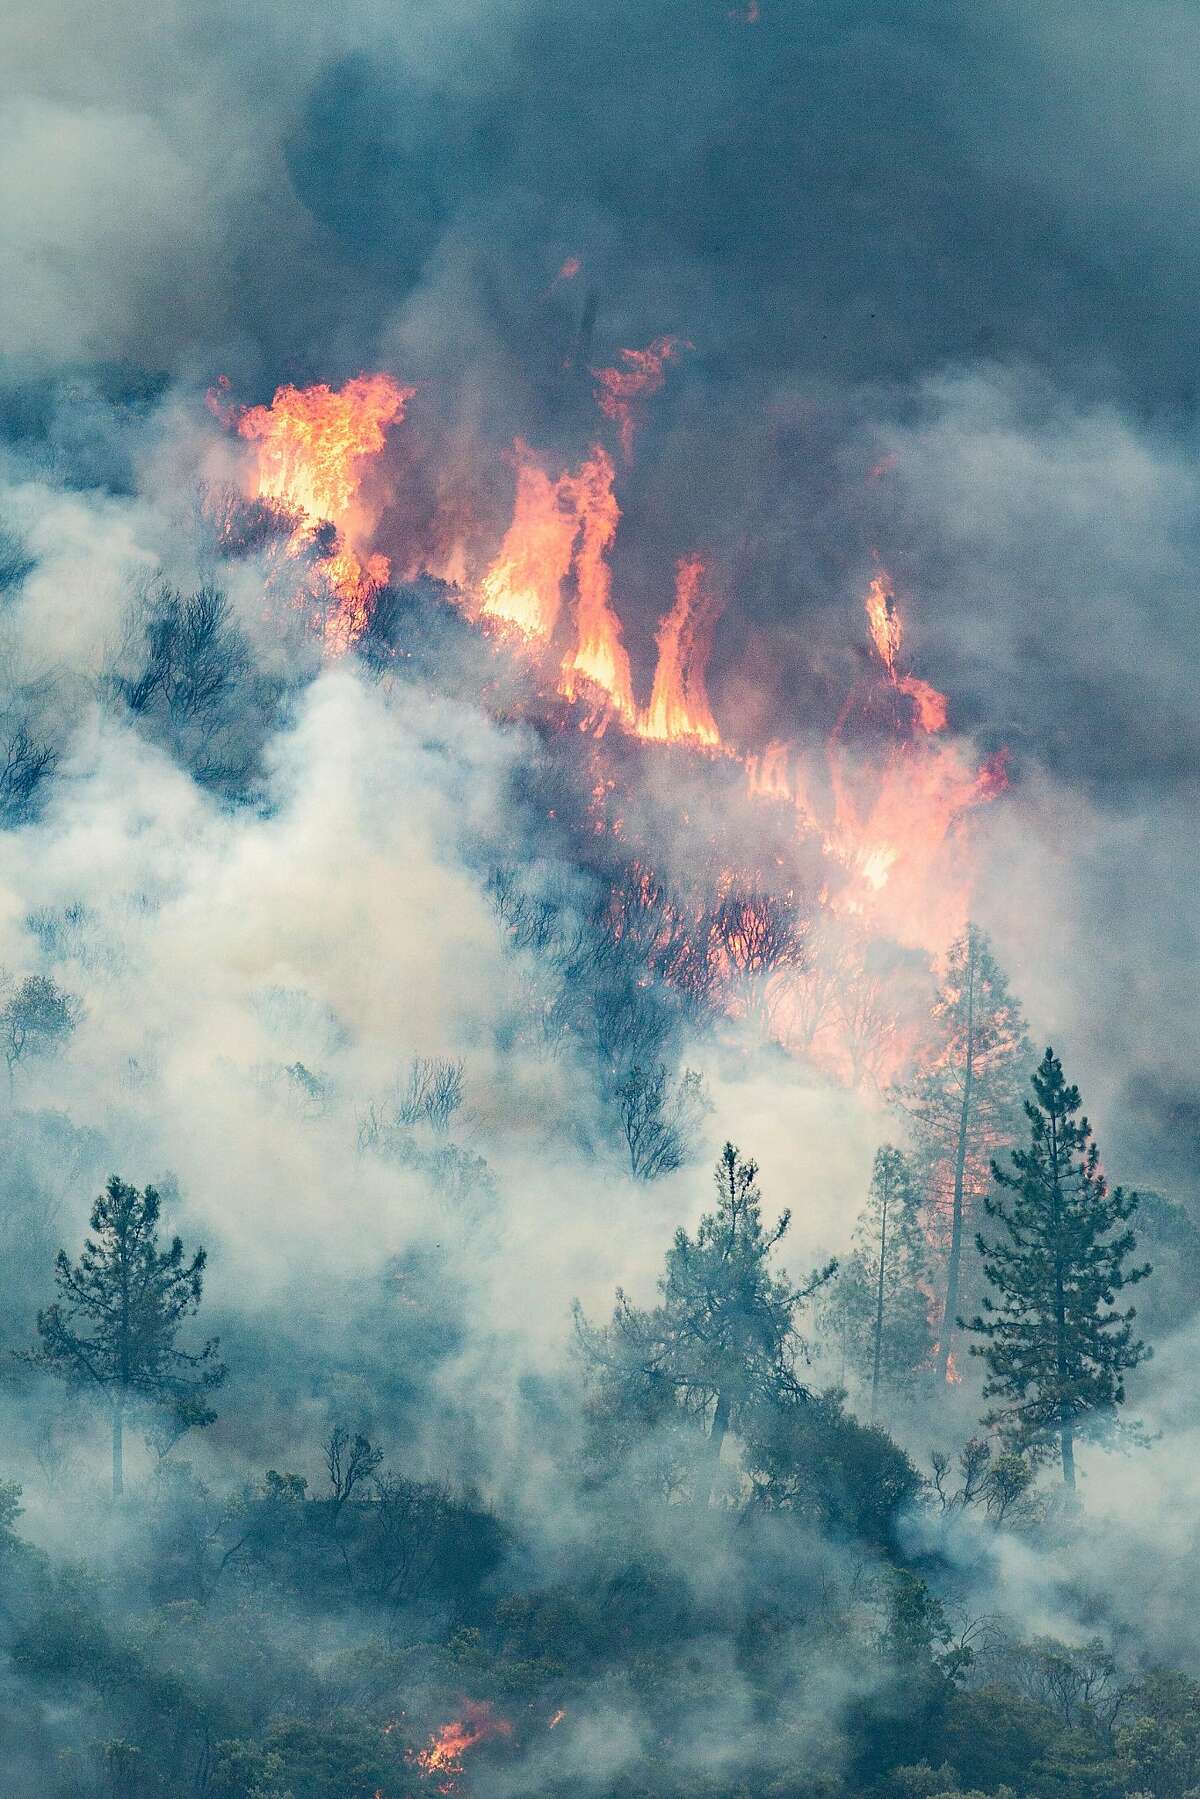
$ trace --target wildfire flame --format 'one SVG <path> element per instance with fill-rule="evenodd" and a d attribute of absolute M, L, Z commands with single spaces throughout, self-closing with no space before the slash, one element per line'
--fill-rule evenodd
<path fill-rule="evenodd" d="M 898 674 L 896 665 L 903 641 L 903 623 L 894 592 L 885 573 L 880 570 L 869 583 L 865 602 L 871 637 L 892 686 L 912 699 L 915 707 L 915 720 L 920 730 L 932 734 L 944 729 L 948 721 L 948 700 L 936 688 L 910 673 Z"/>
<path fill-rule="evenodd" d="M 632 462 L 635 425 L 634 405 L 637 400 L 661 390 L 664 384 L 666 363 L 692 347 L 686 340 L 671 336 L 661 336 L 643 349 L 620 349 L 623 366 L 591 370 L 596 384 L 596 400 L 603 414 L 618 426 L 621 448 L 626 463 Z"/>
<path fill-rule="evenodd" d="M 870 581 L 865 602 L 871 637 L 890 679 L 895 680 L 895 662 L 903 640 L 903 626 L 894 595 L 884 575 L 879 572 Z"/>
<path fill-rule="evenodd" d="M 562 659 L 558 689 L 569 700 L 582 696 L 584 682 L 600 692 L 614 712 L 632 722 L 636 717 L 629 660 L 623 643 L 620 621 L 612 602 L 609 556 L 621 514 L 613 491 L 614 469 L 607 451 L 597 445 L 576 472 L 565 471 L 552 481 L 522 442 L 515 445 L 517 484 L 513 515 L 498 554 L 479 584 L 479 614 L 513 627 L 527 639 L 547 641 L 553 636 L 560 614 L 563 583 L 574 566 L 576 644 Z"/>
<path fill-rule="evenodd" d="M 631 721 L 635 715 L 629 659 L 622 640 L 621 625 L 611 599 L 611 573 L 607 558 L 616 535 L 620 512 L 613 490 L 614 471 L 612 461 L 601 446 L 595 447 L 590 458 L 581 466 L 572 490 L 580 521 L 580 539 L 575 559 L 577 640 L 575 649 L 564 658 L 560 690 L 569 700 L 579 697 L 579 680 L 589 681 L 605 694 L 614 711 Z"/>
<path fill-rule="evenodd" d="M 847 875 L 833 902 L 836 911 L 936 953 L 965 925 L 969 889 L 954 855 L 954 829 L 966 814 L 1004 789 L 1007 779 L 1003 755 L 976 768 L 960 741 L 939 737 L 949 723 L 947 698 L 930 684 L 897 668 L 903 644 L 903 619 L 887 572 L 879 570 L 868 584 L 865 600 L 868 629 L 888 686 L 912 699 L 912 728 L 906 735 L 902 728 L 881 761 L 874 755 L 864 768 L 845 738 L 852 703 L 848 699 L 825 749 L 825 776 L 833 810 L 811 802 L 801 754 L 779 741 L 745 760 L 751 797 L 794 804 L 806 828 L 820 834 L 826 852 Z"/>
<path fill-rule="evenodd" d="M 422 1777 L 432 1779 L 439 1793 L 450 1794 L 455 1791 L 455 1783 L 464 1771 L 464 1755 L 482 1742 L 499 1737 L 511 1737 L 513 1727 L 509 1722 L 494 1715 L 488 1703 L 467 1702 L 462 1719 L 448 1723 L 432 1735 L 425 1750 L 407 1752 L 406 1760 Z"/>
<path fill-rule="evenodd" d="M 701 557 L 688 555 L 677 563 L 675 594 L 656 631 L 657 662 L 648 706 L 639 708 L 613 591 L 611 560 L 621 516 L 612 457 L 598 443 L 578 466 L 551 473 L 525 442 L 514 445 L 515 491 L 510 522 L 482 577 L 470 578 L 461 532 L 448 562 L 444 531 L 439 552 L 414 550 L 406 565 L 446 576 L 452 564 L 465 608 L 544 665 L 548 685 L 587 710 L 581 722 L 598 736 L 611 723 L 650 742 L 683 745 L 741 763 L 750 797 L 794 812 L 796 839 L 819 845 L 832 867 L 822 902 L 857 930 L 938 953 L 965 922 L 970 887 L 958 853 L 959 821 L 1006 785 L 1002 757 L 978 767 L 964 742 L 949 735 L 946 695 L 904 667 L 904 620 L 892 583 L 878 562 L 863 599 L 877 673 L 849 694 L 819 762 L 799 746 L 778 740 L 751 754 L 723 742 L 709 700 L 705 675 L 719 609 Z M 370 622 L 376 591 L 389 576 L 388 558 L 371 547 L 376 514 L 364 492 L 367 474 L 414 391 L 384 374 L 362 375 L 340 389 L 279 387 L 270 405 L 237 410 L 214 394 L 213 409 L 256 451 L 247 494 L 280 509 L 292 523 L 291 552 L 307 551 L 320 566 L 322 631 L 331 654 L 350 648 Z M 622 366 L 595 372 L 600 407 L 619 425 L 626 454 L 631 452 L 635 402 L 663 385 L 665 364 L 686 346 L 678 338 L 660 338 L 643 350 L 621 351 Z M 619 835 L 620 821 L 606 803 L 611 780 L 603 777 L 593 828 Z M 908 705 L 888 704 L 889 742 L 878 748 L 879 695 L 903 696 Z M 858 707 L 876 734 L 867 747 L 853 740 Z"/>
<path fill-rule="evenodd" d="M 575 503 L 575 484 L 565 474 L 553 482 L 519 439 L 515 447 L 517 463 L 517 487 L 512 520 L 497 556 L 480 583 L 481 613 L 515 627 L 526 636 L 548 638 L 553 634 L 559 616 L 562 584 L 569 571 L 579 524 Z"/>
<path fill-rule="evenodd" d="M 718 609 L 716 601 L 704 587 L 705 564 L 693 555 L 678 561 L 675 602 L 661 623 L 657 634 L 658 660 L 649 706 L 638 722 L 637 730 L 642 737 L 661 742 L 692 742 L 710 747 L 720 746 L 720 736 L 709 704 L 705 676 Z"/>
<path fill-rule="evenodd" d="M 359 375 L 337 391 L 322 383 L 302 390 L 288 384 L 277 389 L 270 406 L 253 406 L 234 415 L 233 424 L 240 436 L 257 447 L 249 497 L 270 502 L 296 520 L 290 546 L 295 554 L 312 545 L 323 525 L 335 528 L 337 545 L 324 562 L 324 573 L 336 599 L 324 627 L 330 650 L 343 651 L 356 641 L 369 621 L 373 596 L 391 573 L 386 556 L 366 552 L 364 543 L 376 521 L 360 495 L 366 469 L 385 446 L 387 428 L 399 422 L 415 389 L 403 387 L 385 373 Z"/>

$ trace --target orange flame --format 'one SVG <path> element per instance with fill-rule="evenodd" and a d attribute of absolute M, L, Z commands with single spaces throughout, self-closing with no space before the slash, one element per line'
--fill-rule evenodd
<path fill-rule="evenodd" d="M 886 708 L 894 738 L 883 753 L 850 742 L 849 722 L 862 687 L 849 697 L 817 768 L 796 745 L 775 741 L 756 754 L 725 751 L 744 766 L 750 795 L 793 807 L 799 837 L 817 840 L 836 870 L 824 901 L 862 933 L 876 931 L 937 953 L 963 925 L 970 889 L 959 851 L 960 821 L 1007 784 L 1002 757 L 978 768 L 964 741 L 949 737 L 947 696 L 902 666 L 905 627 L 891 582 L 878 562 L 864 594 L 867 624 L 878 665 L 874 691 L 905 696 L 911 705 Z M 566 699 L 584 701 L 600 732 L 611 722 L 646 739 L 710 750 L 723 746 L 707 694 L 705 670 L 718 610 L 700 557 L 687 556 L 677 564 L 675 599 L 657 627 L 657 668 L 645 711 L 635 704 L 630 663 L 612 590 L 611 556 L 621 516 L 612 457 L 598 444 L 576 469 L 551 475 L 525 443 L 515 445 L 516 489 L 509 527 L 473 595 L 478 618 L 512 628 L 534 655 L 546 657 L 548 677 Z M 379 374 L 360 376 L 340 389 L 280 387 L 270 406 L 238 410 L 214 394 L 212 406 L 256 451 L 249 492 L 284 511 L 292 522 L 291 552 L 314 551 L 321 568 L 322 627 L 332 652 L 352 646 L 369 623 L 377 589 L 390 575 L 388 559 L 370 548 L 375 516 L 363 491 L 368 470 L 414 392 Z M 660 338 L 643 350 L 621 351 L 624 366 L 595 372 L 600 407 L 619 425 L 626 454 L 631 450 L 635 402 L 662 387 L 666 362 L 686 346 L 677 338 Z M 406 565 L 448 572 L 443 531 L 439 564 L 430 546 L 406 552 Z M 573 589 L 573 645 L 561 654 L 563 599 Z M 455 579 L 461 587 L 467 554 L 458 539 Z M 880 711 L 867 695 L 866 711 L 877 729 Z M 616 820 L 595 825 L 619 833 Z"/>
<path fill-rule="evenodd" d="M 903 623 L 894 592 L 885 572 L 881 570 L 870 580 L 865 602 L 871 636 L 891 684 L 914 701 L 916 723 L 922 731 L 933 734 L 944 729 L 948 721 L 948 703 L 946 696 L 927 682 L 912 674 L 898 675 L 896 666 L 903 639 Z"/>
<path fill-rule="evenodd" d="M 575 563 L 577 594 L 577 643 L 563 661 L 559 691 L 570 700 L 578 697 L 581 678 L 603 691 L 616 714 L 632 721 L 635 715 L 629 659 L 622 640 L 621 624 L 611 600 L 611 572 L 607 560 L 621 515 L 613 490 L 614 464 L 602 447 L 597 445 L 572 482 L 571 489 L 580 520 L 580 540 Z"/>
<path fill-rule="evenodd" d="M 386 556 L 367 553 L 363 547 L 375 522 L 360 493 L 366 468 L 385 446 L 387 428 L 400 420 L 415 389 L 401 386 L 385 373 L 353 378 L 337 391 L 322 382 L 302 390 L 290 385 L 278 387 L 270 406 L 253 406 L 234 418 L 238 435 L 258 446 L 250 497 L 267 500 L 297 519 L 290 544 L 295 554 L 311 544 L 323 524 L 335 527 L 338 546 L 325 560 L 325 574 L 338 602 L 326 625 L 326 641 L 335 653 L 351 646 L 368 623 L 373 595 L 391 573 Z"/>
<path fill-rule="evenodd" d="M 835 911 L 936 953 L 965 925 L 970 890 L 957 852 L 956 831 L 965 814 L 996 796 L 1008 783 L 1003 755 L 977 768 L 960 741 L 939 739 L 948 722 L 947 697 L 917 676 L 896 671 L 903 640 L 903 623 L 887 576 L 882 570 L 870 580 L 865 601 L 869 630 L 889 684 L 915 702 L 909 735 L 899 735 L 881 765 L 873 756 L 860 765 L 842 737 L 851 706 L 848 701 L 826 748 L 826 771 L 833 809 L 813 807 L 805 793 L 802 759 L 787 744 L 772 743 L 759 755 L 746 758 L 748 790 L 752 797 L 794 802 L 806 826 L 820 831 L 826 852 L 847 876 L 832 902 Z"/>
<path fill-rule="evenodd" d="M 559 615 L 562 583 L 568 573 L 579 525 L 574 503 L 574 485 L 567 475 L 552 482 L 519 439 L 515 447 L 517 459 L 517 488 L 512 519 L 497 556 L 480 583 L 481 613 L 512 625 L 527 636 L 548 638 L 553 634 Z"/>
<path fill-rule="evenodd" d="M 596 398 L 603 415 L 618 425 L 622 452 L 627 463 L 632 461 L 635 425 L 634 404 L 638 399 L 657 392 L 664 386 L 666 363 L 693 346 L 685 340 L 671 336 L 661 336 L 643 349 L 620 349 L 619 354 L 625 366 L 591 370 L 596 382 Z"/>
<path fill-rule="evenodd" d="M 424 1750 L 407 1752 L 406 1759 L 423 1777 L 434 1778 L 438 1793 L 449 1794 L 455 1792 L 455 1783 L 464 1770 L 463 1757 L 467 1751 L 488 1739 L 512 1736 L 512 1724 L 493 1715 L 489 1704 L 468 1702 L 464 1709 L 464 1718 L 447 1724 L 434 1734 Z"/>
<path fill-rule="evenodd" d="M 575 473 L 565 471 L 552 481 L 521 442 L 516 443 L 518 479 L 512 519 L 497 556 L 480 583 L 480 614 L 512 625 L 528 639 L 550 640 L 559 619 L 562 585 L 574 563 L 576 643 L 562 661 L 558 689 L 568 700 L 580 697 L 584 684 L 601 692 L 615 713 L 633 723 L 636 717 L 629 660 L 622 639 L 621 624 L 612 602 L 609 557 L 621 513 L 613 491 L 614 469 L 608 453 L 598 445 Z"/>
<path fill-rule="evenodd" d="M 895 661 L 902 643 L 903 631 L 902 622 L 893 593 L 884 575 L 880 573 L 874 576 L 870 582 L 865 602 L 872 639 L 890 679 L 895 679 Z"/>
<path fill-rule="evenodd" d="M 636 725 L 641 736 L 656 741 L 673 742 L 690 741 L 710 747 L 720 746 L 720 736 L 709 705 L 705 676 L 718 609 L 716 599 L 701 586 L 706 567 L 698 557 L 691 556 L 678 561 L 675 603 L 661 622 L 656 638 L 658 657 L 650 704 Z"/>

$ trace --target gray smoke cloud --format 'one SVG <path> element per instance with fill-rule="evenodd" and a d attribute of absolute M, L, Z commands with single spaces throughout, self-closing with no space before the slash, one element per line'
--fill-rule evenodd
<path fill-rule="evenodd" d="M 193 1450 L 200 1469 L 259 1473 L 265 1452 L 317 1479 L 315 1446 L 333 1418 L 396 1431 L 413 1470 L 475 1482 L 519 1515 L 551 1573 L 590 1528 L 557 1483 L 577 1423 L 547 1445 L 536 1406 L 571 1385 L 569 1302 L 602 1317 L 619 1283 L 648 1304 L 671 1232 L 706 1207 L 705 1164 L 729 1134 L 760 1159 L 770 1211 L 793 1207 L 792 1272 L 844 1248 L 892 1113 L 728 1032 L 673 1044 L 711 1099 L 687 1166 L 650 1187 L 629 1180 L 605 1127 L 595 1068 L 533 1040 L 551 999 L 535 957 L 514 950 L 485 892 L 489 868 L 516 860 L 537 892 L 586 892 L 545 824 L 552 781 L 535 727 L 498 722 L 479 698 L 480 663 L 453 637 L 442 681 L 322 664 L 294 594 L 266 599 L 270 554 L 220 557 L 201 499 L 238 466 L 201 396 L 220 373 L 240 400 L 382 366 L 417 386 L 411 436 L 389 448 L 379 543 L 401 563 L 407 534 L 446 499 L 469 501 L 495 544 L 511 495 L 511 439 L 573 463 L 600 429 L 587 368 L 666 331 L 691 344 L 640 418 L 635 466 L 622 471 L 614 587 L 643 693 L 676 556 L 703 549 L 725 594 L 710 687 L 732 740 L 823 739 L 864 662 L 862 592 L 878 554 L 901 595 L 911 664 L 950 696 L 952 724 L 978 757 L 1008 747 L 1012 790 L 977 819 L 977 907 L 1041 1040 L 1052 1040 L 1083 1089 L 1112 1172 L 1197 1204 L 1196 569 L 1200 555 L 1193 335 L 1200 17 L 1179 3 L 994 5 L 761 3 L 756 23 L 725 0 L 351 4 L 89 7 L 59 0 L 0 26 L 0 715 L 27 720 L 59 757 L 41 814 L 0 835 L 0 964 L 55 976 L 84 1008 L 69 1056 L 20 1071 L 0 1308 L 6 1341 L 27 1341 L 58 1243 L 77 1244 L 87 1196 L 110 1169 L 164 1182 L 173 1222 L 212 1251 L 208 1301 L 236 1362 L 222 1421 Z M 1135 1397 L 1159 1440 L 1094 1483 L 1095 1537 L 1067 1548 L 951 1531 L 918 1543 L 956 1568 L 965 1605 L 1081 1641 L 1102 1588 L 1108 1628 L 1150 1656 L 1200 1655 L 1170 1569 L 1190 1542 L 1198 1423 L 1188 1377 L 1195 1329 L 1178 1307 Z M 135 609 L 162 579 L 189 591 L 213 578 L 227 594 L 253 676 L 230 733 L 252 774 L 236 803 L 110 702 L 135 661 Z M 421 1164 L 363 1145 L 416 1056 L 464 1063 L 455 1150 L 486 1162 L 488 1192 L 452 1205 Z M 530 1776 L 567 1782 L 634 1765 L 647 1728 L 636 1693 L 596 1694 L 579 1732 Z M 837 1719 L 873 1677 L 830 1656 L 792 1727 L 837 1767 Z M 725 1776 L 754 1734 L 748 1697 L 713 1646 L 713 1771 Z M 28 1534 L 69 1551 L 82 1514 L 27 1473 Z M 630 805 L 641 823 L 693 796 L 671 773 L 647 773 Z M 655 1542 L 682 1580 L 719 1590 L 729 1569 Z M 897 1428 L 919 1460 L 948 1417 L 915 1409 Z M 854 1582 L 849 1557 L 813 1541 L 811 1579 Z M 38 1422 L 17 1398 L 5 1413 L 30 1468 Z M 690 839 L 662 825 L 663 861 L 685 867 Z"/>

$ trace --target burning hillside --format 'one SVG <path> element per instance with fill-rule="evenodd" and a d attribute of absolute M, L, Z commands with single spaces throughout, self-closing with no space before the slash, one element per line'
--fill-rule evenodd
<path fill-rule="evenodd" d="M 638 797 L 652 777 L 632 748 L 671 759 L 672 787 L 684 794 L 676 822 L 691 841 L 686 892 L 674 895 L 668 938 L 687 925 L 690 978 L 699 965 L 736 1014 L 749 977 L 757 992 L 749 1011 L 779 1040 L 850 1080 L 894 1074 L 904 1057 L 893 1029 L 887 1051 L 863 1055 L 846 1044 L 863 1035 L 862 996 L 904 987 L 878 946 L 889 943 L 937 959 L 966 922 L 971 892 L 970 817 L 1006 785 L 1002 756 L 980 764 L 949 727 L 949 699 L 905 665 L 904 609 L 880 562 L 863 595 L 872 662 L 852 686 L 823 741 L 798 717 L 793 734 L 762 746 L 738 745 L 720 726 L 707 685 L 714 634 L 727 599 L 707 551 L 681 557 L 654 636 L 656 661 L 646 700 L 640 700 L 614 583 L 614 554 L 622 519 L 617 466 L 601 441 L 574 466 L 561 467 L 520 440 L 512 447 L 512 510 L 489 550 L 480 520 L 446 555 L 444 529 L 436 531 L 437 553 L 404 541 L 405 569 L 440 576 L 450 564 L 457 576 L 444 591 L 498 662 L 526 672 L 543 728 L 572 728 L 591 767 L 590 830 L 613 840 L 628 866 L 653 869 L 662 847 Z M 223 391 L 213 409 L 252 449 L 244 468 L 244 498 L 276 509 L 291 532 L 287 547 L 307 571 L 300 585 L 330 655 L 344 654 L 369 633 L 392 570 L 376 544 L 401 496 L 409 388 L 379 373 L 361 376 L 342 387 L 280 388 L 270 405 L 236 409 Z M 597 377 L 601 410 L 631 458 L 633 405 L 660 388 L 679 341 L 664 338 Z M 803 956 L 778 950 L 780 918 L 805 945 Z M 850 1006 L 826 1002 L 849 982 L 860 995 Z M 868 999 L 869 1033 L 878 1035 L 877 1003 Z M 402 453 L 382 458 L 390 434 Z"/>

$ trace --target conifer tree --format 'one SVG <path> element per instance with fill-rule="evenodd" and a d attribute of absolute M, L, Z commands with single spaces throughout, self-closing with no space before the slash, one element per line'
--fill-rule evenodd
<path fill-rule="evenodd" d="M 616 1389 L 635 1397 L 648 1382 L 669 1396 L 673 1407 L 705 1433 L 710 1483 L 715 1473 L 725 1438 L 752 1405 L 806 1395 L 797 1367 L 807 1354 L 796 1325 L 799 1308 L 832 1274 L 837 1264 L 830 1263 L 798 1288 L 772 1267 L 772 1254 L 787 1232 L 791 1215 L 786 1210 L 772 1230 L 763 1224 L 756 1166 L 727 1142 L 715 1166 L 716 1210 L 703 1216 L 694 1238 L 680 1227 L 667 1254 L 658 1307 L 635 1309 L 620 1289 L 610 1326 L 593 1330 L 576 1308 L 577 1328 L 584 1353 Z"/>
<path fill-rule="evenodd" d="M 113 1175 L 94 1204 L 82 1254 L 73 1266 L 64 1250 L 56 1258 L 55 1279 L 61 1299 L 37 1315 L 40 1343 L 28 1359 L 71 1383 L 98 1393 L 110 1409 L 112 1425 L 112 1484 L 114 1500 L 122 1496 L 124 1483 L 123 1430 L 127 1414 L 142 1406 L 169 1408 L 183 1428 L 205 1427 L 216 1419 L 206 1398 L 223 1383 L 227 1370 L 217 1359 L 217 1341 L 209 1340 L 194 1354 L 181 1349 L 175 1342 L 181 1323 L 200 1306 L 206 1251 L 199 1247 L 188 1261 L 178 1235 L 161 1251 L 158 1238 L 160 1199 L 152 1185 L 140 1192 Z"/>
<path fill-rule="evenodd" d="M 942 1193 L 949 1199 L 950 1222 L 942 1319 L 938 1339 L 937 1369 L 940 1380 L 946 1380 L 961 1299 L 964 1233 L 967 1214 L 986 1192 L 991 1156 L 1010 1139 L 1019 1120 L 1023 1074 L 1032 1056 L 1019 1003 L 1009 992 L 1006 976 L 993 955 L 986 935 L 973 922 L 949 950 L 946 971 L 933 1012 L 933 1032 L 929 1052 L 916 1080 L 902 1097 L 924 1160 L 928 1190 L 935 1203 Z"/>
<path fill-rule="evenodd" d="M 919 1218 L 920 1193 L 906 1156 L 894 1146 L 884 1145 L 876 1153 L 867 1204 L 858 1221 L 852 1251 L 840 1271 L 826 1311 L 827 1320 L 838 1331 L 857 1374 L 870 1389 L 872 1421 L 877 1416 L 882 1388 L 904 1389 L 911 1385 L 919 1368 L 927 1363 L 934 1345 L 927 1315 L 928 1253 Z"/>
<path fill-rule="evenodd" d="M 1150 1273 L 1149 1266 L 1125 1267 L 1137 1241 L 1128 1224 L 1139 1206 L 1137 1194 L 1108 1188 L 1077 1087 L 1066 1084 L 1060 1060 L 1048 1048 L 1032 1079 L 1035 1101 L 1024 1104 L 1031 1131 L 1028 1148 L 1012 1151 L 1012 1173 L 993 1165 L 998 1190 L 985 1201 L 987 1214 L 1002 1226 L 1005 1236 L 991 1243 L 977 1237 L 986 1276 L 998 1298 L 987 1297 L 969 1328 L 986 1340 L 971 1347 L 988 1365 L 985 1397 L 999 1396 L 1005 1403 L 987 1416 L 1014 1448 L 1044 1459 L 1058 1450 L 1065 1485 L 1075 1486 L 1074 1445 L 1078 1437 L 1102 1438 L 1116 1427 L 1116 1409 L 1125 1402 L 1124 1376 L 1149 1353 L 1133 1335 L 1134 1308 L 1114 1309 L 1114 1296 Z"/>

